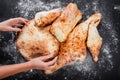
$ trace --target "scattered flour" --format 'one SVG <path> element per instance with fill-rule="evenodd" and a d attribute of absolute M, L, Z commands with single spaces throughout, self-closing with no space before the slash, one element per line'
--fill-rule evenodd
<path fill-rule="evenodd" d="M 119 10 L 120 12 L 120 5 L 115 5 L 114 8 L 115 10 Z"/>
<path fill-rule="evenodd" d="M 83 62 L 78 61 L 74 63 L 73 63 L 71 68 L 66 68 L 68 67 L 64 68 L 68 71 L 68 74 L 71 70 L 70 69 L 74 70 L 78 70 L 77 71 L 82 73 L 83 75 L 87 75 L 86 77 L 90 78 L 91 74 L 93 76 L 95 76 L 99 74 L 99 71 L 100 70 L 103 70 L 104 68 L 105 72 L 110 71 L 113 67 L 113 63 L 112 59 L 113 57 L 112 52 L 117 53 L 116 50 L 117 52 L 117 46 L 116 46 L 118 42 L 117 34 L 113 27 L 114 27 L 112 21 L 111 22 L 110 18 L 106 18 L 106 15 L 110 16 L 110 14 L 108 14 L 102 10 L 101 10 L 99 6 L 98 7 L 99 2 L 98 1 L 100 0 L 96 0 L 91 3 L 86 4 L 84 8 L 82 13 L 85 14 L 85 13 L 88 9 L 88 14 L 89 12 L 89 8 L 92 8 L 92 11 L 97 12 L 101 12 L 103 17 L 102 19 L 101 26 L 104 28 L 100 28 L 99 31 L 99 32 L 103 32 L 101 34 L 101 36 L 103 36 L 104 45 L 103 43 L 101 50 L 101 55 L 100 55 L 98 63 L 94 63 L 91 56 L 90 55 L 88 51 L 88 56 L 86 60 Z M 52 2 L 46 3 L 44 1 L 38 0 L 19 0 L 15 7 L 16 13 L 18 13 L 23 17 L 32 19 L 33 17 L 34 19 L 34 15 L 36 12 L 48 10 L 55 8 L 61 7 L 65 7 L 66 6 L 62 6 L 63 2 L 58 0 L 54 1 L 50 0 Z M 10 56 L 12 52 L 16 50 L 15 44 L 11 45 L 9 45 L 4 48 L 5 51 L 9 53 L 8 54 L 10 53 Z M 115 6 L 114 9 L 116 9 L 120 10 L 120 6 Z M 65 75 L 64 80 L 68 80 L 68 76 L 66 76 Z M 17 61 L 17 56 L 16 58 L 14 54 L 13 56 L 15 61 L 16 59 Z M 106 33 L 108 37 L 109 35 L 109 38 L 106 38 L 108 40 L 105 40 L 106 35 Z M 114 49 L 111 49 L 111 45 L 115 47 Z M 1 41 L 2 37 L 0 34 L 0 39 Z M 108 35 L 105 31 L 104 33 L 105 29 L 108 33 Z M 13 34 L 13 40 L 15 36 Z M 30 72 L 33 72 L 33 70 L 30 70 Z M 87 17 L 87 18 L 91 15 L 85 17 Z M 100 69 L 98 71 L 98 69 L 97 68 L 99 68 Z M 12 41 L 11 41 L 9 42 L 14 42 Z M 98 66 L 96 67 L 96 64 Z"/>
<path fill-rule="evenodd" d="M 61 2 L 58 0 L 54 2 L 48 3 L 46 3 L 40 0 L 33 0 L 35 1 L 31 0 L 20 0 L 15 8 L 17 9 L 21 16 L 25 17 L 26 18 L 33 18 L 35 13 L 41 11 L 45 11 L 56 8 L 61 7 Z"/>

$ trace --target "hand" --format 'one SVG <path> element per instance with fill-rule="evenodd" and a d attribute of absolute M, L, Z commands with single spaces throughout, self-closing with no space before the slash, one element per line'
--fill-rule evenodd
<path fill-rule="evenodd" d="M 20 18 L 14 18 L 4 21 L 0 23 L 0 30 L 3 31 L 21 31 L 21 29 L 19 28 L 14 28 L 14 26 L 22 26 L 24 25 L 18 23 L 20 22 L 24 22 L 25 24 L 29 21 L 26 19 L 22 18 L 18 17 Z"/>
<path fill-rule="evenodd" d="M 53 60 L 49 61 L 46 60 L 48 60 L 53 56 L 51 55 L 46 55 L 48 56 L 44 56 L 36 58 L 31 60 L 30 62 L 33 68 L 34 69 L 47 70 L 52 69 L 55 65 L 57 58 L 56 56 Z"/>

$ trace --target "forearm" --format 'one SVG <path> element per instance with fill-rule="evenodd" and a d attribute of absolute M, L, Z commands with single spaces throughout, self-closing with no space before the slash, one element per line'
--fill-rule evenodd
<path fill-rule="evenodd" d="M 30 62 L 26 62 L 24 63 L 11 65 L 0 66 L 0 79 L 13 75 L 21 72 L 26 71 L 33 68 L 31 63 Z"/>
<path fill-rule="evenodd" d="M 0 31 L 3 31 L 3 26 L 1 21 L 0 24 Z"/>

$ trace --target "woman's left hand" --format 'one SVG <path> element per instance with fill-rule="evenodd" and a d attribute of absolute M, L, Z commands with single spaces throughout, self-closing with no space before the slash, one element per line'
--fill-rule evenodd
<path fill-rule="evenodd" d="M 13 27 L 15 26 L 19 26 L 22 27 L 24 25 L 19 23 L 20 22 L 22 22 L 26 24 L 29 20 L 19 17 L 20 18 L 14 18 L 1 22 L 0 23 L 0 31 L 21 31 L 21 29 L 17 27 Z"/>

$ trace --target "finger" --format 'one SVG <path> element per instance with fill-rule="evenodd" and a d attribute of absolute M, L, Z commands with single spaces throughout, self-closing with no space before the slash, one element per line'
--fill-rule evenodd
<path fill-rule="evenodd" d="M 50 66 L 55 64 L 57 59 L 57 57 L 56 57 L 51 61 L 45 63 L 49 66 Z"/>
<path fill-rule="evenodd" d="M 11 28 L 10 31 L 16 31 L 17 32 L 22 30 L 19 28 Z"/>
<path fill-rule="evenodd" d="M 24 18 L 18 17 L 20 18 L 16 18 L 12 19 L 17 23 L 20 22 L 24 22 L 25 24 L 30 21 Z"/>
<path fill-rule="evenodd" d="M 19 20 L 24 22 L 28 22 L 30 21 L 24 18 L 19 17 Z"/>
<path fill-rule="evenodd" d="M 47 70 L 51 70 L 51 69 L 55 68 L 56 64 L 53 64 L 55 65 L 49 66 L 48 65 Z"/>
<path fill-rule="evenodd" d="M 41 59 L 42 61 L 46 61 L 54 57 L 53 56 L 52 54 L 48 54 L 50 55 L 42 56 Z"/>
<path fill-rule="evenodd" d="M 13 26 L 24 26 L 21 24 L 16 24 Z"/>

